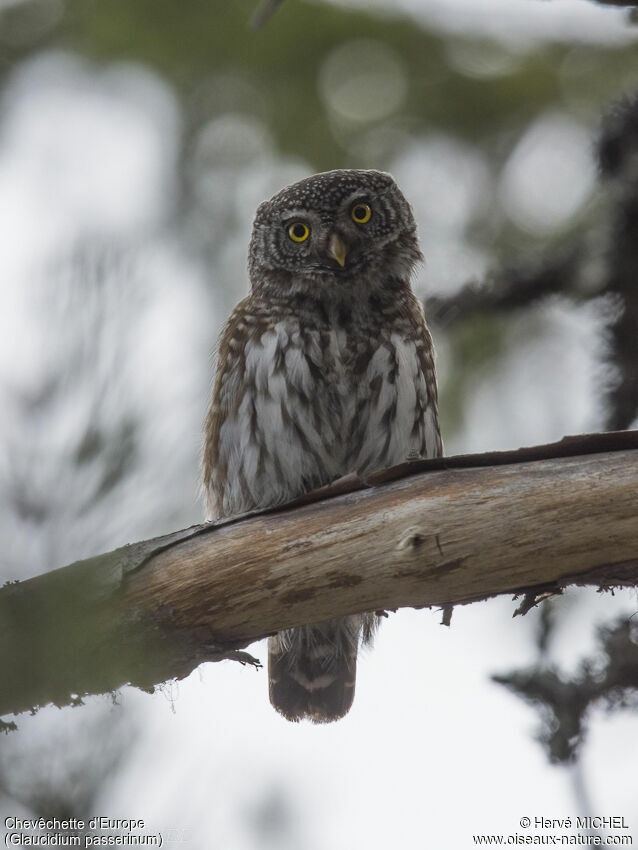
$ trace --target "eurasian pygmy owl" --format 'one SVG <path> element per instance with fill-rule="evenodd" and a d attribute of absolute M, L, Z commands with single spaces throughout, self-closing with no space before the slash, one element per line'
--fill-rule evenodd
<path fill-rule="evenodd" d="M 206 422 L 202 475 L 211 519 L 282 504 L 351 472 L 365 475 L 412 458 L 439 456 L 442 450 L 437 411 L 437 394 L 432 343 L 420 304 L 410 288 L 410 276 L 421 257 L 412 210 L 391 176 L 377 171 L 337 170 L 311 176 L 279 192 L 257 209 L 249 250 L 250 295 L 237 305 L 221 333 L 213 395 Z M 358 644 L 371 641 L 378 618 L 373 612 L 286 630 L 269 639 L 269 692 L 272 705 L 289 720 L 331 721 L 344 716 L 353 702 Z"/>

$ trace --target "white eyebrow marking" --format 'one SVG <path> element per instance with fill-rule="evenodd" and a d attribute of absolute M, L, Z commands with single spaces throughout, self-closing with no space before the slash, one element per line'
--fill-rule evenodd
<path fill-rule="evenodd" d="M 292 220 L 299 219 L 309 222 L 313 222 L 317 223 L 319 220 L 315 211 L 307 208 L 296 207 L 294 208 L 285 208 L 282 210 L 278 211 L 280 218 L 284 223 Z"/>

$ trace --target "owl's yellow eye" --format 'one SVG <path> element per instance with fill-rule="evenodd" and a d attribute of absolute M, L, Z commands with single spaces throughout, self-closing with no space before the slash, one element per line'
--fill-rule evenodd
<path fill-rule="evenodd" d="M 308 237 L 310 233 L 309 227 L 304 222 L 295 222 L 288 227 L 288 236 L 294 241 L 299 243 L 305 241 Z"/>
<path fill-rule="evenodd" d="M 359 203 L 352 206 L 351 215 L 354 221 L 359 224 L 367 223 L 370 220 L 372 213 L 371 207 L 365 203 Z"/>

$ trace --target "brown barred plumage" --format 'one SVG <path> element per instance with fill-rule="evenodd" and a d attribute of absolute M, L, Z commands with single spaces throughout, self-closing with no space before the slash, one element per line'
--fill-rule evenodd
<path fill-rule="evenodd" d="M 278 505 L 353 471 L 364 475 L 411 458 L 441 455 L 432 341 L 420 305 L 410 287 L 410 272 L 421 258 L 411 209 L 391 177 L 376 171 L 337 171 L 316 175 L 287 188 L 257 209 L 249 255 L 251 294 L 234 309 L 220 337 L 215 385 L 205 428 L 203 477 L 211 519 Z M 307 717 L 318 723 L 343 717 L 353 701 L 358 643 L 371 641 L 378 618 L 367 613 L 287 630 L 269 640 L 270 701 L 289 721 Z"/>

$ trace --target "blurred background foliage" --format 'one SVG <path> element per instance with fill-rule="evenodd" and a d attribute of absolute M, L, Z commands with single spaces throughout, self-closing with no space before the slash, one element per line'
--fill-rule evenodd
<path fill-rule="evenodd" d="M 521 252 L 544 252 L 566 243 L 600 214 L 592 153 L 594 134 L 601 112 L 613 98 L 638 86 L 634 41 L 623 42 L 594 44 L 568 40 L 532 45 L 463 33 L 428 31 L 412 18 L 389 8 L 355 9 L 317 3 L 287 2 L 259 32 L 248 27 L 255 5 L 251 0 L 224 3 L 192 0 L 179 9 L 169 0 L 86 2 L 82 0 L 37 0 L 9 4 L 0 14 L 3 77 L 34 53 L 58 49 L 82 56 L 99 66 L 133 62 L 161 76 L 179 103 L 180 127 L 173 215 L 196 254 L 219 263 L 220 249 L 237 230 L 245 211 L 238 209 L 235 187 L 250 180 L 266 150 L 294 162 L 305 172 L 363 165 L 392 170 L 418 185 L 417 205 L 429 268 L 420 290 L 453 290 L 469 280 L 482 280 L 490 268 L 520 259 Z M 488 315 L 454 331 L 452 369 L 461 379 L 444 386 L 443 419 L 448 436 L 458 429 L 466 381 L 487 360 L 502 351 L 502 325 Z M 215 288 L 225 310 L 244 290 L 234 261 L 226 272 L 233 280 Z"/>
<path fill-rule="evenodd" d="M 0 272 L 6 308 L 0 329 L 0 398 L 5 419 L 0 467 L 0 528 L 4 545 L 1 580 L 20 578 L 138 539 L 200 521 L 196 492 L 200 432 L 212 374 L 209 357 L 225 314 L 246 291 L 245 255 L 253 209 L 282 186 L 311 172 L 342 167 L 381 168 L 393 172 L 414 206 L 427 263 L 414 284 L 430 315 L 438 349 L 442 421 L 448 452 L 504 448 L 559 438 L 566 433 L 632 425 L 638 397 L 638 310 L 635 305 L 636 177 L 637 30 L 617 11 L 573 2 L 574 35 L 564 21 L 558 32 L 525 37 L 524 26 L 486 28 L 484 18 L 504 16 L 503 6 L 487 6 L 453 27 L 390 3 L 354 6 L 286 0 L 261 30 L 250 29 L 254 0 L 3 0 L 0 4 L 0 223 L 9 234 Z M 142 734 L 151 708 L 135 700 L 115 716 L 111 704 L 92 703 L 90 716 L 42 711 L 0 751 L 0 811 L 83 815 L 114 800 L 128 755 L 138 783 L 146 776 L 130 742 Z M 578 752 L 589 702 L 581 693 L 576 713 L 565 712 L 556 661 L 574 672 L 569 703 L 583 676 L 572 631 L 561 639 L 556 622 L 588 623 L 593 614 L 592 596 L 577 594 L 552 602 L 552 618 L 529 615 L 527 664 L 538 661 L 538 670 L 501 678 L 550 716 L 542 737 L 553 760 L 571 761 Z M 293 815 L 293 792 L 275 761 L 273 791 L 256 790 L 237 817 L 247 831 L 222 846 L 315 846 Z M 511 610 L 501 606 L 486 630 L 501 654 L 481 661 L 486 690 L 490 673 L 517 660 L 500 661 Z M 613 663 L 635 646 L 633 632 L 620 624 L 603 646 Z M 447 660 L 450 692 L 464 700 L 465 648 Z M 612 111 L 596 154 L 601 118 L 622 94 L 630 98 L 624 110 Z M 343 721 L 353 741 L 366 746 L 365 721 Z M 380 700 L 390 673 L 379 651 L 376 672 Z M 91 742 L 103 735 L 113 744 L 108 756 L 96 756 Z M 540 4 L 551 18 L 556 4 L 519 0 L 518 13 Z M 62 765 L 44 782 L 40 769 L 43 754 L 51 762 Z M 552 700 L 538 697 L 550 669 Z M 181 710 L 202 696 L 195 683 Z M 576 798 L 585 809 L 582 776 L 578 773 Z M 242 697 L 226 693 L 229 713 Z M 570 741 L 555 726 L 565 716 Z M 630 611 L 636 600 L 620 596 Z"/>

